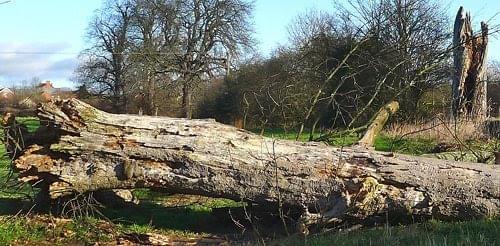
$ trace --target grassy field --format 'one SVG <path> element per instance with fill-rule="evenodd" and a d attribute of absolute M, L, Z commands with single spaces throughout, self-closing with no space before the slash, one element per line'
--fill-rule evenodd
<path fill-rule="evenodd" d="M 412 225 L 374 228 L 360 230 L 348 233 L 330 233 L 317 235 L 306 238 L 295 236 L 273 242 L 274 245 L 359 245 L 379 245 L 383 246 L 398 245 L 496 245 L 500 245 L 500 220 L 495 220 L 490 220 L 448 223 L 436 221 L 431 221 Z"/>
<path fill-rule="evenodd" d="M 140 201 L 139 205 L 100 209 L 103 216 L 92 216 L 64 219 L 45 214 L 28 213 L 31 204 L 29 198 L 35 194 L 29 187 L 18 188 L 10 185 L 14 182 L 15 175 L 7 180 L 10 175 L 8 158 L 4 155 L 5 149 L 0 145 L 0 184 L 2 184 L 0 192 L 0 245 L 19 244 L 45 245 L 92 244 L 96 242 L 122 242 L 140 234 L 148 234 L 172 243 L 207 243 L 218 244 L 222 242 L 229 242 L 243 244 L 255 244 L 263 239 L 271 245 L 500 245 L 500 219 L 492 219 L 477 221 L 450 223 L 432 221 L 410 225 L 386 226 L 362 229 L 350 232 L 332 232 L 315 235 L 305 238 L 295 235 L 286 236 L 278 218 L 256 217 L 265 218 L 250 225 L 243 214 L 245 204 L 230 200 L 181 195 L 169 195 L 145 189 L 137 189 L 132 192 Z M 426 154 L 434 148 L 435 142 L 425 139 L 403 140 L 381 135 L 376 142 L 376 149 L 384 151 L 392 151 L 411 154 Z M 266 136 L 288 139 L 294 139 L 296 134 L 275 130 L 265 132 Z M 332 141 L 333 145 L 349 145 L 356 141 L 355 135 Z M 33 132 L 38 126 L 38 122 L 30 118 L 22 119 Z M 305 134 L 301 139 L 308 139 Z M 24 207 L 24 212 L 18 212 Z M 246 228 L 241 228 L 238 223 Z"/>
<path fill-rule="evenodd" d="M 420 138 L 403 138 L 393 137 L 385 135 L 381 135 L 376 138 L 374 146 L 376 150 L 390 152 L 394 152 L 415 155 L 419 155 L 431 153 L 437 143 L 436 141 L 430 139 Z M 263 136 L 282 139 L 295 140 L 297 133 L 292 131 L 286 132 L 280 129 L 265 129 Z M 332 139 L 328 144 L 335 146 L 349 146 L 354 144 L 359 140 L 359 136 L 351 133 L 350 135 L 342 136 Z M 308 141 L 309 137 L 309 133 L 303 133 L 299 138 L 300 141 Z M 260 133 L 261 129 L 253 130 L 256 133 Z M 313 137 L 319 137 L 320 133 L 316 133 Z"/>

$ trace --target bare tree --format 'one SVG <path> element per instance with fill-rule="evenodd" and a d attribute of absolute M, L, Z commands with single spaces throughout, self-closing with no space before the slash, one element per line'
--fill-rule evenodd
<path fill-rule="evenodd" d="M 82 52 L 81 57 L 84 61 L 77 70 L 77 76 L 80 83 L 86 85 L 89 89 L 106 98 L 111 102 L 113 112 L 126 112 L 127 103 L 126 90 L 127 86 L 128 54 L 130 43 L 128 34 L 130 30 L 132 14 L 132 2 L 127 0 L 121 1 L 111 1 L 105 2 L 105 7 L 98 11 L 96 15 L 90 24 L 88 34 L 88 38 L 92 46 L 86 50 Z"/>
<path fill-rule="evenodd" d="M 90 27 L 89 36 L 93 46 L 86 51 L 83 56 L 87 61 L 79 68 L 80 80 L 88 84 L 88 88 L 110 98 L 116 111 L 124 111 L 128 96 L 141 103 L 140 108 L 144 108 L 149 115 L 157 110 L 156 95 L 159 89 L 178 91 L 181 95 L 182 115 L 189 118 L 192 116 L 192 94 L 201 82 L 222 74 L 229 65 L 232 59 L 236 59 L 243 49 L 252 46 L 250 17 L 253 5 L 243 0 L 207 0 L 203 1 L 193 0 L 124 0 L 116 2 L 107 2 L 104 8 L 100 10 Z"/>
<path fill-rule="evenodd" d="M 154 1 L 145 0 L 135 1 L 133 9 L 132 28 L 131 41 L 132 39 L 132 49 L 130 57 L 133 80 L 132 87 L 136 93 L 132 96 L 139 99 L 139 103 L 140 113 L 144 110 L 146 114 L 151 115 L 157 114 L 158 106 L 156 101 L 157 93 L 161 81 L 159 81 L 161 76 L 156 72 L 159 68 L 157 60 L 161 58 L 161 46 L 163 41 L 161 33 L 161 20 L 159 17 L 159 9 Z"/>
<path fill-rule="evenodd" d="M 192 116 L 192 91 L 200 81 L 211 77 L 223 71 L 232 57 L 236 57 L 241 48 L 248 47 L 252 44 L 251 33 L 251 26 L 249 20 L 253 5 L 242 0 L 228 0 L 224 1 L 214 0 L 199 1 L 195 0 L 180 0 L 175 2 L 176 18 L 179 27 L 177 40 L 178 44 L 174 50 L 174 66 L 169 65 L 177 76 L 182 86 L 182 100 L 183 116 L 189 118 Z"/>
<path fill-rule="evenodd" d="M 367 1 L 355 0 L 350 0 L 349 3 L 352 8 L 344 8 L 344 12 L 352 18 L 359 21 L 365 31 L 374 35 L 379 43 L 385 48 L 384 53 L 390 57 L 392 65 L 403 62 L 395 72 L 393 76 L 387 83 L 391 86 L 384 89 L 391 90 L 393 95 L 399 95 L 402 108 L 405 112 L 415 112 L 419 101 L 424 92 L 447 79 L 446 64 L 451 52 L 447 52 L 450 42 L 451 34 L 448 30 L 449 25 L 448 16 L 445 9 L 436 1 L 430 0 L 371 0 Z"/>
<path fill-rule="evenodd" d="M 368 1 L 349 1 L 350 6 L 337 7 L 335 14 L 313 11 L 300 15 L 289 27 L 291 46 L 286 48 L 287 52 L 278 52 L 271 58 L 249 67 L 242 67 L 241 73 L 236 73 L 238 81 L 248 81 L 260 86 L 250 86 L 240 85 L 245 92 L 241 100 L 248 105 L 250 115 L 260 116 L 248 119 L 258 119 L 251 126 L 260 126 L 265 122 L 269 128 L 284 125 L 301 129 L 321 127 L 331 129 L 340 127 L 366 129 L 358 126 L 366 123 L 384 105 L 394 100 L 400 101 L 403 117 L 408 118 L 416 117 L 420 99 L 425 92 L 445 82 L 448 77 L 447 64 L 451 53 L 449 47 L 451 34 L 447 29 L 448 23 L 446 11 L 434 1 L 421 1 L 372 0 Z M 288 58 L 280 67 L 272 72 L 266 68 L 270 63 Z M 294 123 L 283 124 L 282 120 L 288 120 Z M 254 73 L 255 66 L 260 73 Z M 253 72 L 254 78 L 248 78 Z"/>
<path fill-rule="evenodd" d="M 487 77 L 486 75 L 488 88 L 487 90 L 488 98 L 489 111 L 489 115 L 493 117 L 500 117 L 500 61 L 492 61 L 489 65 L 487 72 Z"/>

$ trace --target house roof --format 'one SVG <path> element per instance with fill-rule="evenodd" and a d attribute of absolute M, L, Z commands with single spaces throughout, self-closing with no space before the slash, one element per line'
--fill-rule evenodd
<path fill-rule="evenodd" d="M 1 88 L 0 90 L 0 94 L 14 94 L 14 93 L 11 89 L 7 88 Z"/>

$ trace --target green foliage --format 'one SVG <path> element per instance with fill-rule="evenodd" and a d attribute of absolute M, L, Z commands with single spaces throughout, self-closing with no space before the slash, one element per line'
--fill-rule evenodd
<path fill-rule="evenodd" d="M 487 219 L 483 220 L 464 222 L 455 222 L 451 223 L 435 221 L 435 220 L 420 224 L 416 224 L 405 226 L 382 227 L 345 233 L 329 233 L 305 238 L 296 236 L 273 242 L 272 245 L 373 245 L 453 245 L 496 245 L 500 244 L 500 219 Z"/>

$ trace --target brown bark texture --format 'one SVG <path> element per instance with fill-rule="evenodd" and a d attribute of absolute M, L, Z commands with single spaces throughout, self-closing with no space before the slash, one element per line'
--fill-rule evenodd
<path fill-rule="evenodd" d="M 466 12 L 461 6 L 455 19 L 453 44 L 454 46 L 454 73 L 452 86 L 453 94 L 453 112 L 456 117 L 483 118 L 487 117 L 487 88 L 486 79 L 487 57 L 488 35 L 488 27 L 485 22 L 481 22 L 481 33 L 474 35 L 473 33 L 470 14 Z"/>
<path fill-rule="evenodd" d="M 194 120 L 160 117 L 109 114 L 75 99 L 44 103 L 38 110 L 39 119 L 47 124 L 33 135 L 24 137 L 26 141 L 22 151 L 12 162 L 22 181 L 45 184 L 51 197 L 56 198 L 72 194 L 106 189 L 159 188 L 171 193 L 193 194 L 247 201 L 263 205 L 278 205 L 302 212 L 301 220 L 305 225 L 392 216 L 468 219 L 498 216 L 500 209 L 500 173 L 498 166 L 469 163 L 463 163 L 373 151 L 360 148 L 334 148 L 321 143 L 308 143 L 267 138 L 211 120 Z"/>

